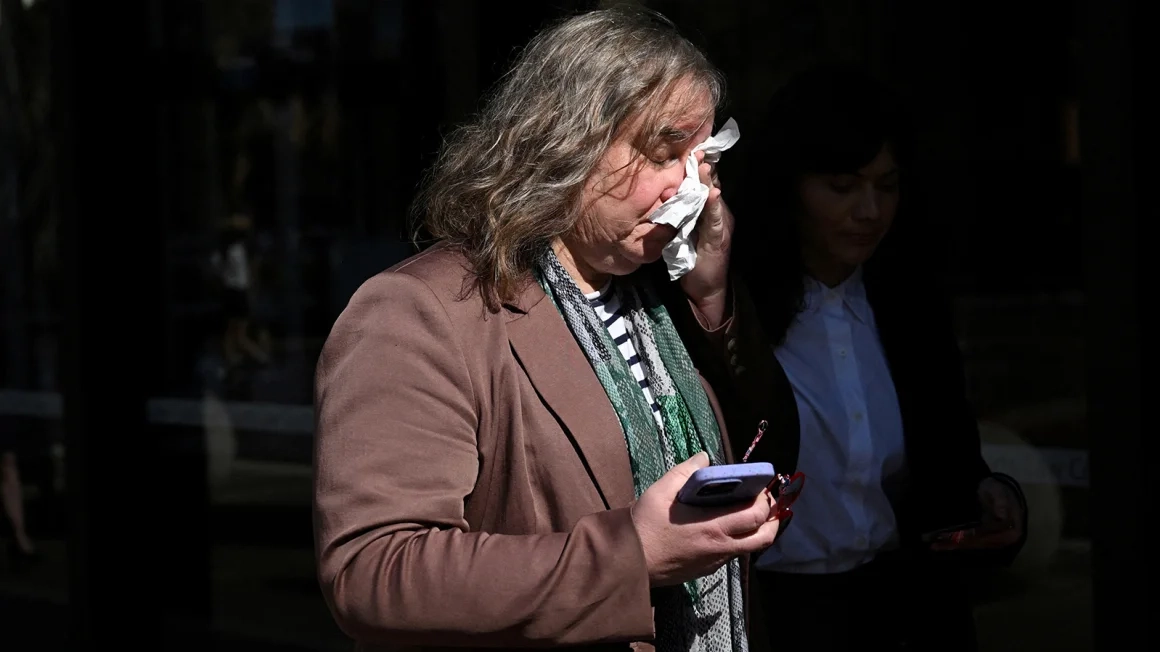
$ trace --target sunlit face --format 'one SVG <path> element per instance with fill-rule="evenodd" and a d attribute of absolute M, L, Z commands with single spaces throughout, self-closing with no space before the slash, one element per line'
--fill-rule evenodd
<path fill-rule="evenodd" d="M 798 187 L 802 207 L 801 224 L 804 257 L 809 267 L 829 275 L 845 275 L 868 260 L 891 227 L 899 201 L 898 168 L 889 145 L 884 145 L 876 157 L 856 173 L 832 175 L 807 175 L 800 180 Z"/>
<path fill-rule="evenodd" d="M 668 116 L 662 131 L 667 136 L 649 151 L 639 141 L 639 128 L 627 127 L 624 134 L 616 139 L 585 184 L 582 201 L 586 211 L 574 230 L 563 241 L 580 272 L 585 277 L 629 274 L 641 266 L 659 259 L 663 249 L 677 234 L 672 226 L 651 224 L 647 219 L 665 201 L 675 195 L 685 176 L 685 162 L 695 146 L 711 136 L 715 110 L 708 92 L 696 93 L 689 102 L 689 94 L 677 92 L 667 103 L 661 115 Z"/>

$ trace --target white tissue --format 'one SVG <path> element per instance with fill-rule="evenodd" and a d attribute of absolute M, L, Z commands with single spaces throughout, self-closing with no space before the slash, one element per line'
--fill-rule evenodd
<path fill-rule="evenodd" d="M 662 254 L 667 266 L 670 279 L 675 281 L 693 269 L 697 259 L 695 238 L 693 234 L 697 221 L 710 193 L 710 188 L 700 182 L 695 152 L 704 150 L 706 162 L 717 162 L 722 152 L 733 146 L 739 140 L 739 130 L 734 119 L 730 118 L 716 134 L 694 148 L 685 164 L 686 177 L 678 188 L 677 194 L 658 207 L 649 218 L 649 222 L 670 225 L 678 230 L 677 236 L 664 247 Z"/>

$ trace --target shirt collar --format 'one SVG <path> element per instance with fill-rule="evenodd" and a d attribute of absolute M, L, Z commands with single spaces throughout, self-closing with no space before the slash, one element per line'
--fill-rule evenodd
<path fill-rule="evenodd" d="M 863 281 L 863 268 L 857 267 L 851 276 L 835 287 L 830 288 L 821 282 L 809 276 L 804 277 L 804 305 L 803 312 L 815 312 L 821 308 L 827 300 L 837 299 L 841 301 L 859 321 L 868 324 L 871 320 L 871 313 Z"/>

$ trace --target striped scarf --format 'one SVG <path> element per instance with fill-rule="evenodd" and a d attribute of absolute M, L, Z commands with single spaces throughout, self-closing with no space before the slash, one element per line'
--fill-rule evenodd
<path fill-rule="evenodd" d="M 540 259 L 537 278 L 556 307 L 591 364 L 616 413 L 624 432 L 637 498 L 671 468 L 699 452 L 707 451 L 713 464 L 723 463 L 720 432 L 712 409 L 687 352 L 667 312 L 647 283 L 614 283 L 627 330 L 640 357 L 654 397 L 660 407 L 663 429 L 659 427 L 638 382 L 604 325 L 550 247 Z M 683 585 L 654 591 L 656 647 L 660 652 L 746 652 L 748 648 L 744 619 L 739 560 L 735 558 L 713 573 Z"/>

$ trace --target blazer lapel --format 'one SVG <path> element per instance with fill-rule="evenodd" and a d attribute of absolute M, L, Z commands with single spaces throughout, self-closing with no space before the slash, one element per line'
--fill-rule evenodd
<path fill-rule="evenodd" d="M 621 425 L 603 388 L 563 319 L 537 283 L 530 283 L 518 299 L 507 306 L 509 318 L 507 328 L 510 343 L 517 358 L 544 402 L 572 438 L 608 508 L 624 507 L 636 498 L 629 459 Z"/>

